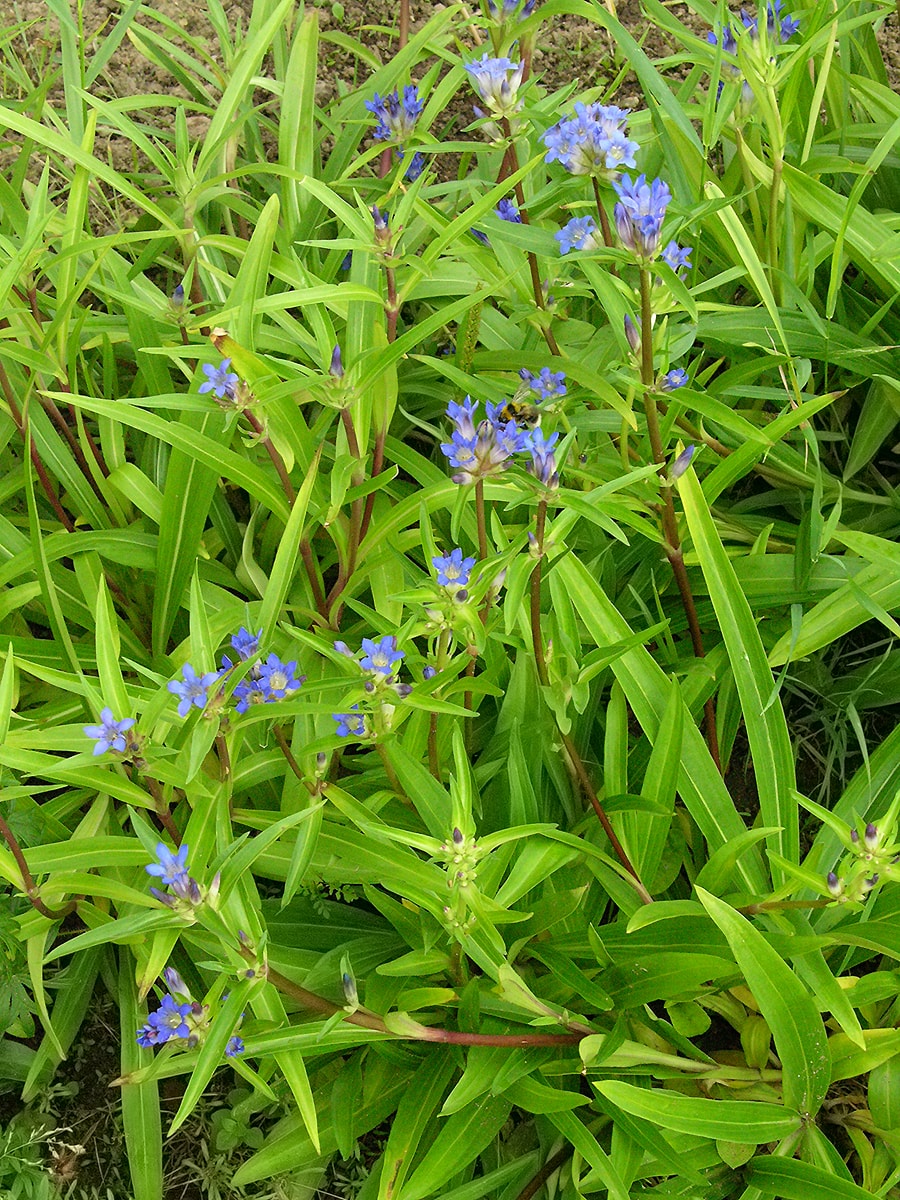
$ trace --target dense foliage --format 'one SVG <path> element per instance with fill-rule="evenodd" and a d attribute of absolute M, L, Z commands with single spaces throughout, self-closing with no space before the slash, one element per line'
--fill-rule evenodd
<path fill-rule="evenodd" d="M 50 2 L 60 28 L 58 69 L 40 74 L 24 28 L 5 31 L 0 225 L 0 658 L 0 870 L 12 916 L 0 918 L 0 1078 L 34 1104 L 105 993 L 119 1006 L 122 1116 L 135 1200 L 166 1195 L 166 1141 L 194 1112 L 217 1071 L 240 1080 L 218 1135 L 237 1168 L 222 1195 L 354 1195 L 366 1200 L 695 1197 L 747 1200 L 900 1196 L 900 733 L 891 725 L 900 687 L 897 477 L 891 449 L 900 412 L 899 108 L 874 38 L 879 6 L 841 0 L 735 15 L 695 0 L 689 25 L 655 0 L 644 11 L 680 50 L 656 63 L 600 0 L 434 6 L 411 32 L 405 7 L 387 62 L 291 0 L 257 0 L 243 33 L 207 0 L 219 46 L 204 45 L 135 0 L 92 42 L 81 37 L 81 7 Z M 531 66 L 542 28 L 570 17 L 595 23 L 598 52 L 615 58 L 611 84 L 550 89 Z M 182 92 L 109 98 L 103 72 L 128 37 Z M 334 53 L 356 59 L 359 84 L 316 93 Z M 645 98 L 632 112 L 618 105 L 625 79 Z"/>

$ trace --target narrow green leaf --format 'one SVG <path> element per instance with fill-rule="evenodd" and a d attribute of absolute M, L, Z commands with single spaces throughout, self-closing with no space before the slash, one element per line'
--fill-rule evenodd
<path fill-rule="evenodd" d="M 443 1185 L 477 1158 L 493 1140 L 507 1120 L 512 1104 L 503 1097 L 485 1096 L 465 1109 L 450 1116 L 442 1126 L 435 1140 L 403 1189 L 403 1200 L 421 1200 L 439 1191 Z"/>
<path fill-rule="evenodd" d="M 122 1117 L 132 1189 L 133 1200 L 163 1200 L 162 1128 L 159 1091 L 155 1079 L 139 1083 L 125 1083 L 122 1088 Z M 131 955 L 127 950 L 120 953 L 118 979 L 121 1043 L 121 1070 L 123 1077 L 153 1062 L 153 1049 L 142 1049 L 136 1042 L 137 1030 L 146 1018 L 146 1008 L 138 1003 Z"/>
<path fill-rule="evenodd" d="M 763 1015 L 771 1029 L 777 1053 L 782 1065 L 783 1094 L 786 1106 L 809 1116 L 817 1112 L 830 1084 L 830 1063 L 826 1032 L 820 1015 L 810 994 L 782 958 L 766 941 L 750 922 L 725 903 L 701 888 L 696 888 L 698 897 L 726 938 Z M 739 1140 L 722 1133 L 723 1140 Z"/>
<path fill-rule="evenodd" d="M 415 1073 L 408 1090 L 399 1104 L 384 1153 L 377 1200 L 393 1200 L 400 1195 L 415 1152 L 456 1068 L 451 1055 L 428 1055 Z"/>
<path fill-rule="evenodd" d="M 777 1197 L 781 1200 L 872 1200 L 872 1192 L 846 1180 L 837 1177 L 825 1169 L 803 1161 L 779 1156 L 766 1156 L 753 1159 L 749 1165 L 749 1181 L 767 1197 Z"/>
<path fill-rule="evenodd" d="M 756 1145 L 778 1140 L 802 1127 L 800 1115 L 785 1107 L 763 1102 L 729 1101 L 690 1097 L 658 1088 L 646 1089 L 618 1081 L 603 1081 L 594 1084 L 598 1091 L 626 1112 L 650 1122 L 656 1126 L 676 1132 L 714 1139 Z"/>
<path fill-rule="evenodd" d="M 690 469 L 680 479 L 679 490 L 692 539 L 706 582 L 733 671 L 752 754 L 764 824 L 779 830 L 767 840 L 771 848 L 793 863 L 799 861 L 799 828 L 797 806 L 793 793 L 795 782 L 793 751 L 779 696 L 772 700 L 774 681 L 759 634 L 756 621 L 721 541 L 694 471 Z M 781 882 L 782 871 L 772 871 L 776 884 Z"/>

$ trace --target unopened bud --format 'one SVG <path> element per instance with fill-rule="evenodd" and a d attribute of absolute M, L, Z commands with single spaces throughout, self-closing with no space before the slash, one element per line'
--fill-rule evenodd
<path fill-rule="evenodd" d="M 854 845 L 858 844 L 859 840 L 859 835 L 857 830 L 854 828 L 850 830 L 850 838 Z"/>
<path fill-rule="evenodd" d="M 352 973 L 346 971 L 342 973 L 342 986 L 347 1006 L 355 1010 L 359 1004 L 357 988 L 355 980 Z"/>
<path fill-rule="evenodd" d="M 436 668 L 430 665 L 424 667 L 422 672 L 423 680 L 427 681 L 435 677 L 437 673 Z"/>
<path fill-rule="evenodd" d="M 173 307 L 178 308 L 183 307 L 185 296 L 185 292 L 183 284 L 179 282 L 173 290 L 170 300 Z"/>
<path fill-rule="evenodd" d="M 189 997 L 190 993 L 189 989 L 177 970 L 170 967 L 166 967 L 163 972 L 163 976 L 169 991 L 173 996 L 178 995 Z"/>
<path fill-rule="evenodd" d="M 338 640 L 333 643 L 334 649 L 341 654 L 349 658 L 353 658 L 354 657 L 353 653 L 345 642 Z"/>
<path fill-rule="evenodd" d="M 377 206 L 373 206 L 372 211 L 376 241 L 379 243 L 384 244 L 388 242 L 390 235 L 388 224 L 389 217 L 386 212 L 383 213 Z"/>
<path fill-rule="evenodd" d="M 454 827 L 452 834 L 452 838 L 454 845 L 458 847 L 461 846 L 464 841 L 464 836 L 461 830 L 457 827 Z"/>
<path fill-rule="evenodd" d="M 633 353 L 636 355 L 640 353 L 641 343 L 641 336 L 639 328 L 630 316 L 626 314 L 624 318 L 624 326 L 626 338 Z"/>
<path fill-rule="evenodd" d="M 341 351 L 339 345 L 335 345 L 333 349 L 329 371 L 332 376 L 339 379 L 343 377 L 344 371 L 342 363 Z"/>
<path fill-rule="evenodd" d="M 829 892 L 835 897 L 841 896 L 842 890 L 842 884 L 834 871 L 828 873 L 826 881 Z"/>
<path fill-rule="evenodd" d="M 670 480 L 676 480 L 685 473 L 689 466 L 695 452 L 696 447 L 692 444 L 684 449 L 675 460 L 670 471 Z"/>
<path fill-rule="evenodd" d="M 867 824 L 864 837 L 866 848 L 871 851 L 877 848 L 879 841 L 879 835 L 876 825 L 871 822 Z"/>

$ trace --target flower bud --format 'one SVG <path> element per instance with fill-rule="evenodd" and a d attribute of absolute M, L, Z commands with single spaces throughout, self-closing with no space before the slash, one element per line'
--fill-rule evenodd
<path fill-rule="evenodd" d="M 340 346 L 336 344 L 333 349 L 329 371 L 332 376 L 338 379 L 342 378 L 344 374 Z"/>
<path fill-rule="evenodd" d="M 832 896 L 839 897 L 843 891 L 841 882 L 834 871 L 828 873 L 826 881 L 828 889 Z"/>
<path fill-rule="evenodd" d="M 876 825 L 870 822 L 866 826 L 864 839 L 866 847 L 870 852 L 877 848 L 879 841 L 879 834 Z"/>

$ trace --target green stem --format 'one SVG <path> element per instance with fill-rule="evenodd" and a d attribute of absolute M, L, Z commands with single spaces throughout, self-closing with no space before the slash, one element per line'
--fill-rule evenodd
<path fill-rule="evenodd" d="M 652 280 L 649 268 L 642 265 L 640 273 L 641 313 L 641 372 L 643 387 L 643 402 L 653 460 L 656 464 L 663 484 L 661 491 L 662 504 L 661 513 L 664 549 L 674 575 L 688 623 L 694 655 L 698 658 L 706 657 L 699 620 L 683 556 L 671 488 L 667 485 L 665 455 L 660 432 L 655 384 L 652 333 Z M 705 734 L 712 758 L 721 773 L 714 702 L 711 696 L 705 703 Z"/>
<path fill-rule="evenodd" d="M 511 1035 L 470 1033 L 422 1025 L 412 1020 L 404 1021 L 404 1033 L 394 1033 L 379 1015 L 358 1009 L 354 1012 L 347 1012 L 345 1018 L 347 1023 L 370 1029 L 396 1038 L 454 1045 L 515 1047 L 558 1046 L 573 1046 L 589 1035 L 584 1032 L 557 1034 L 515 1034 Z M 278 990 L 295 1001 L 308 1011 L 327 1017 L 346 1010 L 293 982 L 270 966 L 266 970 L 266 979 Z M 255 965 L 257 958 L 249 946 L 239 945 L 239 952 L 246 961 Z"/>
<path fill-rule="evenodd" d="M 486 515 L 486 508 L 484 492 L 484 479 L 478 478 L 475 484 L 475 503 L 478 534 L 479 556 L 482 562 L 486 562 L 488 555 L 488 549 Z"/>
<path fill-rule="evenodd" d="M 531 1200 L 540 1190 L 543 1184 L 573 1155 L 574 1151 L 572 1145 L 566 1144 L 549 1159 L 544 1164 L 521 1192 L 517 1195 L 516 1200 Z"/>

